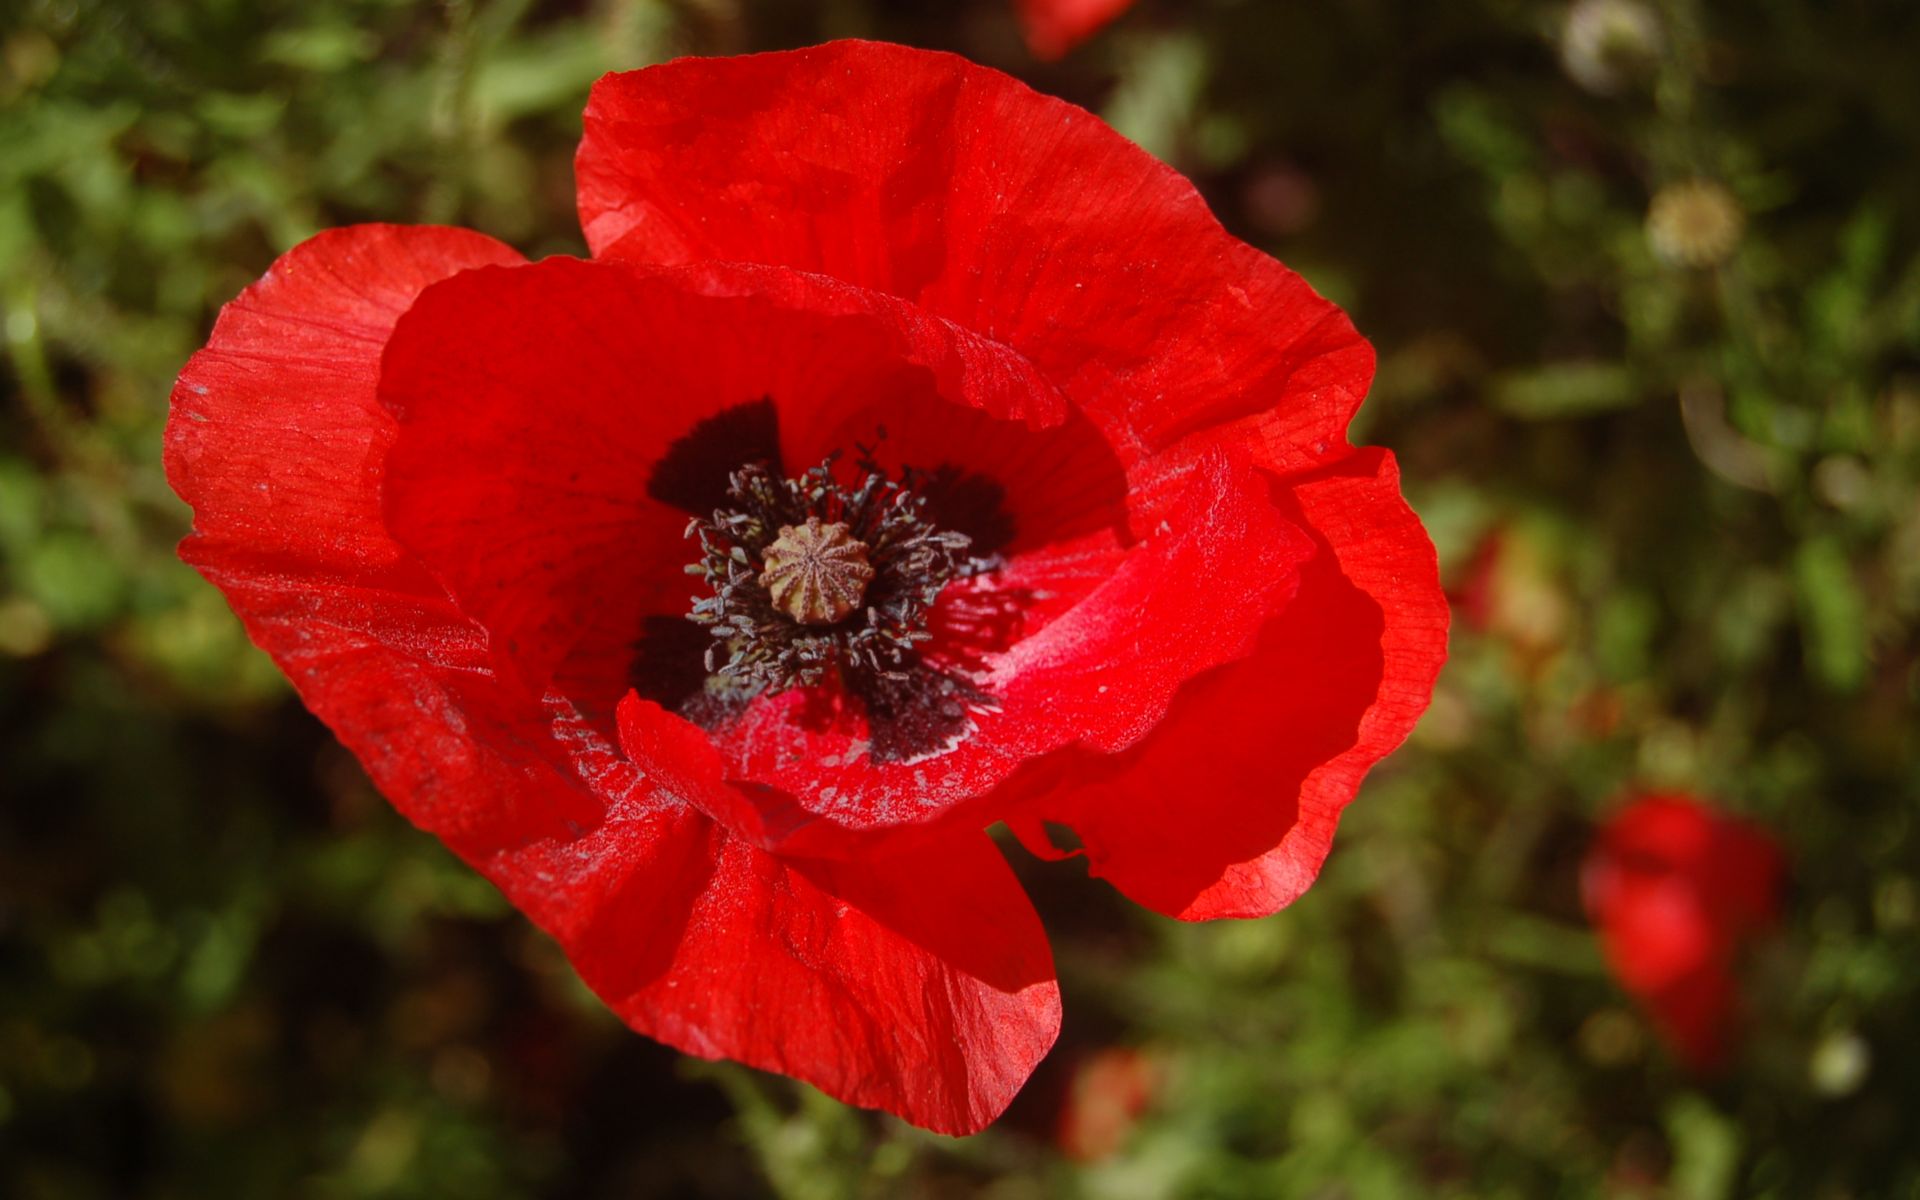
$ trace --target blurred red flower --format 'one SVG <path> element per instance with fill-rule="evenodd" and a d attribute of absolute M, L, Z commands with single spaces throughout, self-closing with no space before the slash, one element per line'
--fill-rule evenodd
<path fill-rule="evenodd" d="M 1038 58 L 1052 60 L 1062 57 L 1131 7 L 1135 0 L 1016 0 L 1016 8 L 1029 49 Z"/>
<path fill-rule="evenodd" d="M 1784 858 L 1774 840 L 1756 825 L 1722 814 L 1686 794 L 1648 794 L 1635 798 L 1607 820 L 1584 865 L 1582 883 L 1587 910 L 1598 927 L 1608 964 L 1624 988 L 1646 1005 L 1663 1037 L 1691 1068 L 1705 1073 L 1723 1066 L 1730 1047 L 1730 1026 L 1736 1013 L 1735 972 L 1737 953 L 1748 938 L 1776 921 Z"/>
<path fill-rule="evenodd" d="M 1425 705 L 1444 653 L 1446 615 L 1431 545 L 1401 497 L 1392 456 L 1344 440 L 1374 359 L 1345 316 L 1284 267 L 1224 233 L 1188 183 L 1085 113 L 955 57 L 867 43 L 839 43 L 791 53 L 677 63 L 603 79 L 592 93 L 578 165 L 579 209 L 594 258 L 530 262 L 484 235 L 443 228 L 351 226 L 297 246 L 230 306 L 177 383 L 167 438 L 168 477 L 196 514 L 183 549 L 400 809 L 471 863 L 562 945 L 586 982 L 635 1029 L 699 1056 L 735 1058 L 948 1133 L 975 1131 L 1000 1112 L 1056 1036 L 1060 998 L 1035 912 L 984 829 L 1000 819 L 1049 856 L 1049 827 L 1071 827 L 1095 871 L 1141 902 L 1184 919 L 1271 913 L 1309 886 L 1365 770 L 1401 741 Z"/>
<path fill-rule="evenodd" d="M 1108 1158 L 1121 1151 L 1161 1085 L 1161 1069 L 1155 1061 L 1134 1047 L 1107 1047 L 1090 1056 L 1075 1068 L 1057 1122 L 1056 1141 L 1063 1153 L 1080 1162 L 1094 1162 Z"/>

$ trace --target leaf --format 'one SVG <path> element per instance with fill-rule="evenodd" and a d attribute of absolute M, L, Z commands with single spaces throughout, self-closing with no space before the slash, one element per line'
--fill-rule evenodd
<path fill-rule="evenodd" d="M 1676 1200 L 1722 1200 L 1732 1194 L 1735 1173 L 1738 1166 L 1742 1140 L 1738 1126 L 1698 1096 L 1687 1095 L 1671 1103 L 1664 1117 L 1674 1153 L 1670 1195 Z"/>
<path fill-rule="evenodd" d="M 1844 550 L 1832 537 L 1817 537 L 1802 543 L 1794 558 L 1794 577 L 1799 597 L 1808 668 L 1817 680 L 1834 691 L 1854 691 L 1865 681 L 1869 660 L 1869 645 L 1866 630 L 1865 606 Z"/>
<path fill-rule="evenodd" d="M 1496 408 L 1511 415 L 1530 420 L 1568 419 L 1631 407 L 1639 402 L 1643 394 L 1630 370 L 1623 364 L 1608 362 L 1566 362 L 1500 375 L 1493 383 L 1491 402 Z"/>

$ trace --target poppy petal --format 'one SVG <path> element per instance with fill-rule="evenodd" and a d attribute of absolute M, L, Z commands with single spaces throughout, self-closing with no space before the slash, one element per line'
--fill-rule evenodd
<path fill-rule="evenodd" d="M 635 1029 L 693 1054 L 734 1060 L 802 1079 L 849 1103 L 887 1109 L 934 1131 L 971 1134 L 998 1116 L 1056 1038 L 1061 1013 L 1051 956 L 1036 914 L 992 840 L 978 831 L 908 852 L 854 863 L 784 858 L 765 853 L 685 807 L 608 821 L 598 832 L 571 845 L 530 849 L 516 856 L 501 885 L 561 940 L 585 981 Z M 698 773 L 675 772 L 651 730 L 636 723 L 648 704 L 631 696 L 619 707 L 623 745 L 642 769 L 665 764 L 671 786 L 700 790 L 720 785 Z"/>
<path fill-rule="evenodd" d="M 447 228 L 364 225 L 328 231 L 292 249 L 223 310 L 207 346 L 186 365 L 173 392 L 164 456 L 169 481 L 195 511 L 194 528 L 180 554 L 224 592 L 255 642 L 275 658 L 306 702 L 360 758 L 378 785 L 407 816 L 469 855 L 598 819 L 599 799 L 567 781 L 571 769 L 526 749 L 537 741 L 510 734 L 491 744 L 475 731 L 542 725 L 540 708 L 505 689 L 485 671 L 486 639 L 384 531 L 379 499 L 383 456 L 395 429 L 375 397 L 380 354 L 394 323 L 425 287 L 466 270 L 522 261 L 512 249 L 481 235 Z"/>
<path fill-rule="evenodd" d="M 485 236 L 452 228 L 362 225 L 323 232 L 280 257 L 260 280 L 223 308 L 208 345 L 191 360 L 175 387 L 166 447 L 168 476 L 189 491 L 197 522 L 188 544 L 198 553 L 219 552 L 346 575 L 416 580 L 421 576 L 394 566 L 405 557 L 383 530 L 378 504 L 378 461 L 391 437 L 391 422 L 373 399 L 380 353 L 396 321 L 426 286 L 475 267 L 522 263 L 517 252 Z"/>
<path fill-rule="evenodd" d="M 774 264 L 815 272 L 896 296 L 1017 350 L 1104 428 L 1129 456 L 1168 445 L 1181 434 L 1278 406 L 1300 423 L 1299 452 L 1316 462 L 1345 454 L 1344 428 L 1368 387 L 1374 356 L 1344 315 L 1285 266 L 1224 232 L 1190 183 L 1085 111 L 951 55 L 849 40 L 797 51 L 719 59 L 689 59 L 603 78 L 592 90 L 577 167 L 581 221 L 596 255 L 665 264 L 714 259 Z"/>
<path fill-rule="evenodd" d="M 1447 615 L 1431 544 L 1400 496 L 1394 459 L 1384 451 L 1362 450 L 1333 470 L 1294 481 L 1287 495 L 1301 525 L 1322 540 L 1322 553 L 1305 566 L 1295 599 L 1264 631 L 1252 656 L 1191 682 L 1151 737 L 1126 755 L 1067 767 L 1068 782 L 1010 825 L 1035 853 L 1059 858 L 1044 823 L 1063 822 L 1076 832 L 1093 871 L 1137 902 L 1187 920 L 1266 915 L 1294 901 L 1316 878 L 1341 813 L 1370 767 L 1402 742 L 1425 707 L 1445 653 Z"/>

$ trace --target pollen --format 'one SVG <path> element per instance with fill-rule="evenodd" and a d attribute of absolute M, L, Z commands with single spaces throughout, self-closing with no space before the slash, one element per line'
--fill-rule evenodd
<path fill-rule="evenodd" d="M 868 560 L 868 546 L 853 537 L 847 523 L 824 523 L 817 517 L 810 517 L 801 525 L 781 525 L 778 538 L 767 547 L 763 559 L 766 566 L 759 579 L 777 608 L 802 625 L 826 625 L 836 623 L 858 608 L 875 573 Z"/>

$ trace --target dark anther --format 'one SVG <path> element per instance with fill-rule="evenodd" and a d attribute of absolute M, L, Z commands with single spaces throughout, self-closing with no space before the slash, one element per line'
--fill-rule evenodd
<path fill-rule="evenodd" d="M 928 517 L 921 473 L 908 469 L 892 480 L 865 454 L 859 484 L 850 488 L 835 478 L 833 456 L 795 479 L 780 478 L 764 464 L 749 464 L 731 474 L 725 505 L 687 528 L 701 543 L 701 559 L 687 569 L 705 580 L 713 593 L 695 602 L 688 618 L 708 627 L 713 640 L 704 656 L 711 681 L 765 695 L 820 682 L 835 669 L 857 694 L 871 697 L 879 680 L 900 680 L 919 665 L 915 647 L 928 639 L 927 620 L 936 599 L 949 581 L 992 568 L 994 560 L 971 557 L 968 536 L 936 528 Z"/>

